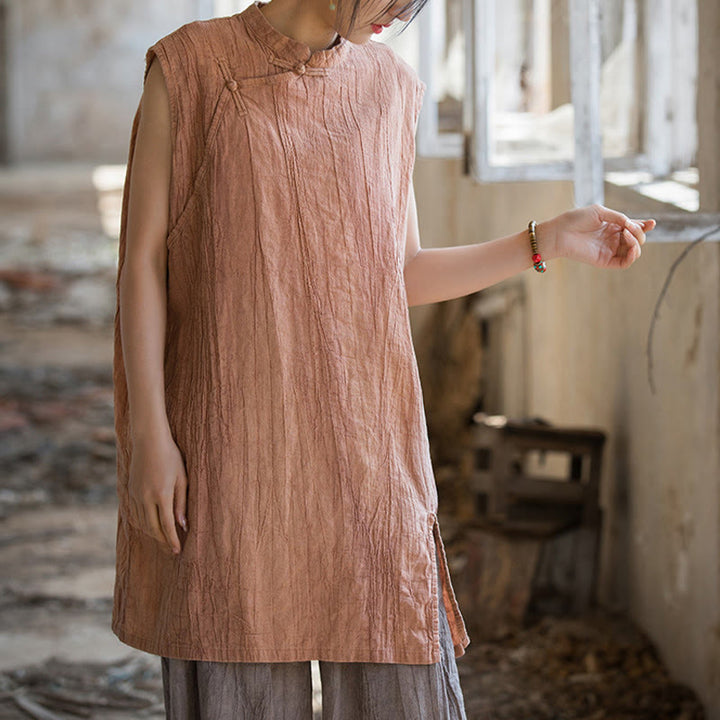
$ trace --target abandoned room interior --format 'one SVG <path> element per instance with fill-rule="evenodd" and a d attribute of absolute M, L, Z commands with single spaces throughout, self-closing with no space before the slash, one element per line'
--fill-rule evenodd
<path fill-rule="evenodd" d="M 550 258 L 545 273 L 528 269 L 460 297 L 408 306 L 407 315 L 419 374 L 446 566 L 470 642 L 456 661 L 469 720 L 720 720 L 720 41 L 719 0 L 429 0 L 414 21 L 384 29 L 367 42 L 387 44 L 426 85 L 413 136 L 412 181 L 422 248 L 461 246 L 501 239 L 576 208 L 595 204 L 656 222 L 638 259 L 626 269 L 601 268 L 561 256 Z M 186 23 L 238 15 L 250 6 L 248 0 L 0 0 L 0 584 L 0 718 L 51 720 L 78 717 L 112 720 L 166 717 L 159 657 L 122 642 L 112 631 L 118 499 L 113 357 L 119 242 L 131 128 L 142 92 L 145 52 L 155 42 Z M 325 719 L 317 657 L 312 659 L 312 717 Z M 241 84 L 238 99 L 254 111 L 253 83 Z M 297 87 L 312 87 L 317 75 L 294 76 Z M 253 434 L 263 446 L 274 443 L 271 432 Z M 227 122 L 245 123 L 243 116 L 226 114 Z"/>

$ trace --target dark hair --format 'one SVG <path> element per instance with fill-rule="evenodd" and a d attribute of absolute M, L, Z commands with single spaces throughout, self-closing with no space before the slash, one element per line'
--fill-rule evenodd
<path fill-rule="evenodd" d="M 398 35 L 404 31 L 424 7 L 428 0 L 409 0 L 396 9 L 396 0 L 389 0 L 386 6 L 377 14 L 378 19 L 392 8 L 396 14 L 404 14 L 411 9 L 411 14 L 408 20 L 403 21 L 403 26 Z M 349 29 L 352 31 L 360 5 L 367 0 L 349 0 L 352 8 L 349 20 Z M 344 1 L 340 0 L 341 4 Z"/>

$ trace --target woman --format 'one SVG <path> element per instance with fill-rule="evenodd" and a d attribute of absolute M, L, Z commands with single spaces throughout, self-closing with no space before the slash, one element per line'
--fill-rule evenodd
<path fill-rule="evenodd" d="M 654 221 L 635 222 L 601 205 L 578 209 L 538 223 L 534 248 L 525 227 L 506 237 L 475 245 L 421 250 L 412 180 L 416 125 L 425 85 L 389 45 L 367 41 L 394 20 L 410 20 L 424 3 L 385 6 L 377 0 L 258 0 L 236 15 L 186 23 L 147 50 L 144 89 L 131 134 L 120 234 L 114 368 L 119 502 L 113 630 L 124 643 L 161 656 L 166 705 L 169 718 L 311 718 L 310 659 L 320 660 L 324 718 L 465 718 L 456 663 L 469 641 L 451 583 L 437 517 L 437 498 L 407 307 L 466 295 L 561 255 L 609 269 L 632 265 Z"/>

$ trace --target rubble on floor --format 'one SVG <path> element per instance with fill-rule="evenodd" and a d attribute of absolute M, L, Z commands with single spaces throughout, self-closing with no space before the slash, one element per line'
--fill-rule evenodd
<path fill-rule="evenodd" d="M 52 657 L 42 664 L 6 671 L 0 675 L 0 718 L 34 718 L 38 720 L 63 720 L 69 717 L 102 718 L 113 720 L 124 718 L 165 718 L 158 658 L 132 658 L 121 662 L 99 663 L 95 662 L 69 663 Z"/>
<path fill-rule="evenodd" d="M 649 639 L 624 617 L 599 610 L 576 618 L 544 617 L 532 626 L 516 632 L 503 639 L 485 643 L 470 643 L 465 656 L 458 661 L 469 719 L 486 720 L 705 720 L 704 708 L 690 689 L 669 677 Z"/>

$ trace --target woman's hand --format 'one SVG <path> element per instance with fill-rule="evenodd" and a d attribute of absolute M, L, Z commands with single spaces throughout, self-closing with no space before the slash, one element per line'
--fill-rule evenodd
<path fill-rule="evenodd" d="M 641 256 L 641 247 L 645 241 L 645 233 L 655 227 L 656 223 L 654 219 L 644 220 L 632 220 L 622 213 L 597 204 L 571 210 L 553 218 L 557 255 L 603 268 L 614 268 L 625 269 Z"/>
<path fill-rule="evenodd" d="M 153 537 L 172 552 L 178 554 L 181 550 L 181 544 L 176 530 L 175 521 L 187 531 L 186 504 L 187 478 L 183 459 L 177 446 L 170 435 L 158 436 L 146 436 L 133 442 L 133 450 L 129 473 L 128 491 L 129 495 L 129 522 L 137 528 Z"/>

